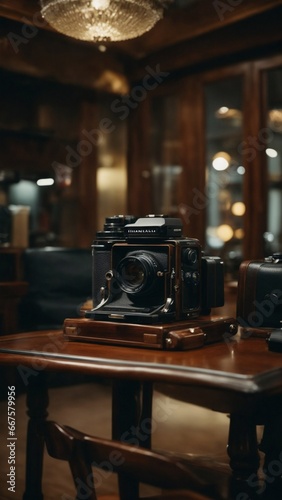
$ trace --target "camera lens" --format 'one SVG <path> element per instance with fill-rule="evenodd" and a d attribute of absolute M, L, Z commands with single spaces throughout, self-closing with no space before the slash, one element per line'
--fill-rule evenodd
<path fill-rule="evenodd" d="M 197 251 L 196 249 L 190 248 L 186 248 L 183 253 L 183 261 L 187 264 L 192 264 L 192 265 L 196 263 L 198 258 Z"/>
<path fill-rule="evenodd" d="M 140 253 L 136 252 L 128 255 L 120 261 L 117 267 L 117 279 L 122 290 L 128 294 L 139 295 L 149 290 L 158 278 L 158 272 L 161 271 L 161 267 L 152 254 L 144 253 Z"/>

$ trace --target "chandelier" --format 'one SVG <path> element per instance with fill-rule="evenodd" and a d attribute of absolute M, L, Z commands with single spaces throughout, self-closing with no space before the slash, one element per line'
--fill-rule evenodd
<path fill-rule="evenodd" d="M 150 30 L 163 16 L 163 9 L 173 0 L 40 0 L 41 4 L 41 14 L 50 25 L 62 34 L 81 40 L 98 42 L 117 41 L 129 39 L 137 37 Z"/>

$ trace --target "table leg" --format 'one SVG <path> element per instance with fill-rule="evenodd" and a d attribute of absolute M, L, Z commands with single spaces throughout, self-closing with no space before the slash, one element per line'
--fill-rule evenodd
<path fill-rule="evenodd" d="M 267 491 L 269 498 L 282 498 L 282 435 L 281 431 L 282 423 L 282 401 L 280 397 L 276 401 L 268 405 L 267 409 L 264 413 L 264 430 L 262 440 L 259 446 L 260 450 L 265 454 L 263 467 L 263 471 L 265 480 L 265 491 Z"/>
<path fill-rule="evenodd" d="M 48 391 L 44 372 L 39 372 L 34 376 L 30 376 L 27 388 L 27 412 L 29 419 L 27 433 L 26 464 L 26 489 L 22 500 L 43 500 L 42 485 L 43 455 L 44 453 L 44 438 L 42 428 L 42 424 L 48 415 L 47 408 L 49 400 L 48 399 Z"/>
<path fill-rule="evenodd" d="M 258 450 L 256 427 L 256 423 L 253 417 L 249 417 L 237 414 L 231 414 L 230 421 L 228 444 L 227 451 L 230 458 L 230 466 L 237 478 L 246 479 L 252 474 L 257 472 L 259 467 L 260 461 Z"/>
<path fill-rule="evenodd" d="M 117 439 L 129 444 L 150 448 L 151 444 L 152 401 L 152 383 L 141 383 L 137 381 L 113 381 L 112 416 L 112 435 L 113 439 Z M 121 500 L 134 500 L 139 498 L 139 483 L 135 481 L 128 482 L 128 478 L 119 477 L 119 491 Z"/>

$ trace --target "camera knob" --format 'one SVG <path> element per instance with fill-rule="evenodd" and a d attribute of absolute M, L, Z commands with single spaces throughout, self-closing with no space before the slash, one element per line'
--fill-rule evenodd
<path fill-rule="evenodd" d="M 199 273 L 196 271 L 192 272 L 186 272 L 184 275 L 184 279 L 186 283 L 186 284 L 197 285 L 199 282 Z"/>
<path fill-rule="evenodd" d="M 197 261 L 197 253 L 196 249 L 193 249 L 189 248 L 184 251 L 184 255 L 183 255 L 185 263 L 188 264 L 195 264 Z"/>

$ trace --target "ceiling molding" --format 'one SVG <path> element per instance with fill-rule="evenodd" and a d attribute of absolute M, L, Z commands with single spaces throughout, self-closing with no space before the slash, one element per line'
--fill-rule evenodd
<path fill-rule="evenodd" d="M 251 17 L 282 5 L 282 0 L 230 0 L 193 0 L 181 0 L 176 0 L 176 4 L 166 9 L 164 17 L 153 29 L 141 36 L 129 41 L 107 43 L 109 49 L 116 53 L 123 53 L 137 60 L 148 56 L 155 52 L 191 39 Z M 0 16 L 23 23 L 29 23 L 48 31 L 55 31 L 41 18 L 39 0 L 0 0 Z M 87 45 L 93 46 L 98 45 L 88 41 Z M 78 43 L 73 39 L 74 43 Z"/>
<path fill-rule="evenodd" d="M 0 23 L 0 69 L 65 84 L 72 85 L 114 93 L 123 94 L 128 92 L 129 86 L 122 58 L 115 57 L 108 51 L 102 54 L 96 46 L 82 43 L 74 43 L 72 39 L 61 36 L 54 32 L 49 32 L 25 25 L 18 22 L 1 18 Z"/>
<path fill-rule="evenodd" d="M 176 0 L 176 4 L 165 11 L 164 18 L 151 30 L 138 38 L 127 41 L 107 43 L 107 52 L 100 53 L 98 43 L 82 42 L 54 31 L 41 17 L 39 0 L 0 0 L 0 68 L 56 81 L 109 92 L 126 93 L 129 87 L 128 78 L 132 81 L 138 80 L 144 72 L 146 65 L 161 63 L 163 68 L 170 71 L 176 71 L 209 61 L 213 58 L 223 57 L 237 45 L 237 53 L 250 43 L 250 47 L 265 43 L 266 30 L 270 31 L 268 43 L 281 39 L 281 12 L 282 0 Z M 252 33 L 253 41 L 248 32 L 248 24 Z M 273 28 L 268 24 L 273 19 Z"/>
<path fill-rule="evenodd" d="M 237 7 L 232 7 L 228 0 L 221 1 L 217 0 L 200 0 L 185 8 L 179 9 L 168 9 L 164 17 L 152 30 L 138 38 L 116 44 L 119 50 L 123 50 L 129 55 L 136 59 L 141 59 L 160 51 L 178 44 L 215 31 L 231 25 L 276 8 L 282 4 L 282 0 L 237 0 Z M 224 5 L 226 10 L 221 10 Z"/>
<path fill-rule="evenodd" d="M 263 57 L 263 54 L 269 51 L 281 53 L 282 43 L 282 5 L 278 5 L 275 9 L 267 11 L 228 26 L 223 26 L 219 29 L 166 48 L 153 53 L 139 61 L 128 69 L 127 74 L 131 82 L 142 80 L 145 67 L 159 65 L 161 71 L 171 72 L 173 77 L 178 73 L 182 73 L 194 71 L 199 67 L 210 64 L 208 63 L 218 64 L 225 58 L 225 64 L 231 63 L 235 59 L 244 59 L 253 57 L 254 52 L 259 57 Z"/>

